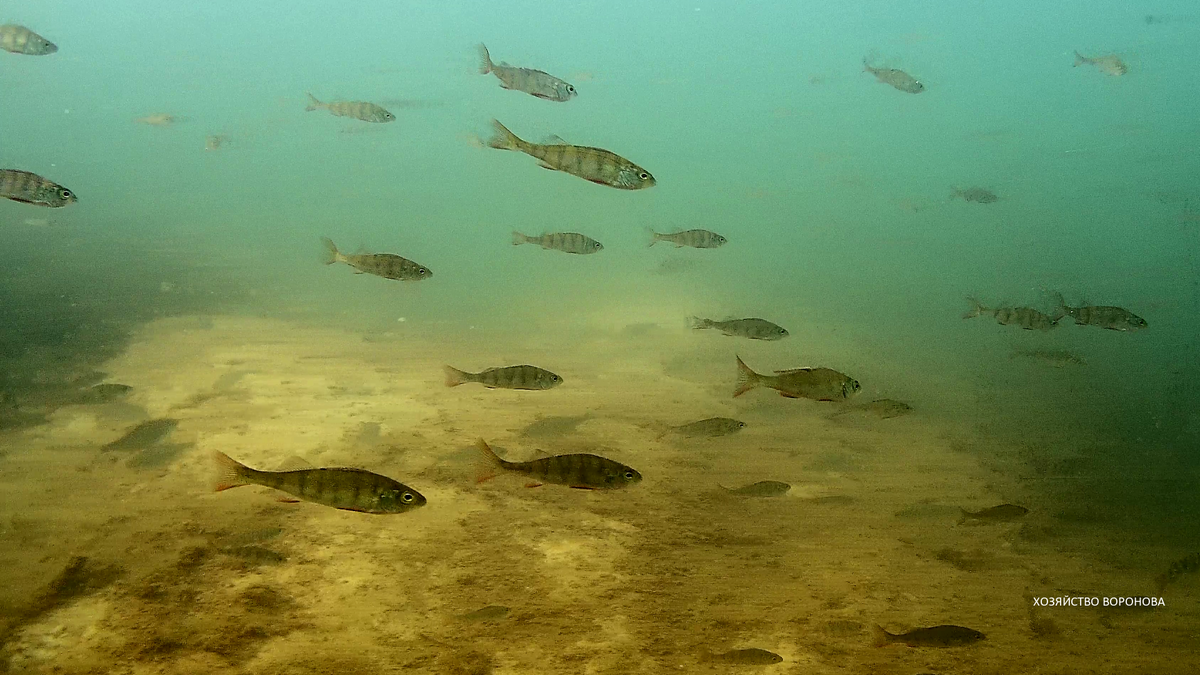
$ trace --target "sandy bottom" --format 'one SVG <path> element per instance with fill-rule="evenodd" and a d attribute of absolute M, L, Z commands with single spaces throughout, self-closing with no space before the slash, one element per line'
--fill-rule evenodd
<path fill-rule="evenodd" d="M 369 335 L 238 316 L 162 320 L 146 326 L 125 354 L 104 367 L 111 379 L 136 388 L 125 402 L 61 408 L 50 423 L 7 438 L 0 462 L 0 610 L 3 662 L 11 672 L 98 673 L 634 673 L 760 671 L 772 673 L 1195 673 L 1200 622 L 1200 580 L 1184 578 L 1163 593 L 1169 606 L 1153 610 L 1031 609 L 1030 596 L 1157 595 L 1147 571 L 1104 564 L 1103 538 L 1087 556 L 1086 527 L 1065 528 L 999 462 L 981 462 L 972 428 L 917 412 L 889 420 L 856 413 L 832 417 L 833 404 L 784 399 L 765 389 L 732 400 L 734 368 L 729 340 L 683 359 L 668 341 L 648 351 L 621 334 L 557 345 L 532 339 L 497 345 L 478 338 L 431 339 L 401 332 Z M 212 453 L 218 449 L 256 468 L 275 469 L 296 455 L 317 466 L 353 465 L 391 476 L 423 492 L 429 505 L 405 515 L 374 516 L 276 501 L 277 493 L 255 486 L 214 494 Z M 635 466 L 646 479 L 628 490 L 593 493 L 553 486 L 529 488 L 516 476 L 475 484 L 479 436 L 514 459 L 533 459 L 537 452 L 593 452 Z M 443 386 L 442 363 L 469 370 L 530 361 L 561 373 L 567 383 L 548 393 Z M 874 623 L 892 630 L 953 623 L 985 632 L 986 641 L 960 648 L 874 647 L 870 638 Z M 163 415 L 181 420 L 167 443 L 150 453 L 99 450 L 134 422 Z M 664 426 L 719 415 L 740 418 L 748 427 L 737 435 L 699 440 L 660 434 Z M 1032 508 L 1022 523 L 958 526 L 959 507 L 980 508 L 1007 501 Z M 720 489 L 766 479 L 792 483 L 790 494 L 774 499 L 733 497 Z M 785 660 L 770 666 L 730 665 L 710 656 L 748 646 L 770 650 Z"/>

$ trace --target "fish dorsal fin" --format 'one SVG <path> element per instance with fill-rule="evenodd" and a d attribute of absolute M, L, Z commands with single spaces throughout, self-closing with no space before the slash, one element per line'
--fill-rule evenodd
<path fill-rule="evenodd" d="M 547 145 L 569 145 L 564 139 L 559 136 L 555 134 L 550 134 L 544 138 L 542 144 Z"/>
<path fill-rule="evenodd" d="M 535 460 L 541 459 L 545 459 L 551 457 L 552 455 L 546 451 L 541 449 L 536 449 L 534 455 Z"/>
<path fill-rule="evenodd" d="M 315 466 L 303 458 L 295 455 L 292 455 L 284 460 L 279 466 L 278 471 L 288 471 L 307 470 L 316 468 Z"/>
<path fill-rule="evenodd" d="M 811 367 L 805 367 L 801 368 L 797 368 L 784 370 L 775 370 L 774 373 L 780 375 L 785 374 L 789 374 L 801 372 L 810 372 L 814 369 Z"/>

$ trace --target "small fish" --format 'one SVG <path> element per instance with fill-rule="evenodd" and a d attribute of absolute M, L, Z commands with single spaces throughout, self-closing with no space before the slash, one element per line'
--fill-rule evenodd
<path fill-rule="evenodd" d="M 1060 368 L 1069 365 L 1086 365 L 1086 360 L 1079 356 L 1067 350 L 1047 350 L 1039 349 L 1023 350 L 1015 349 L 1010 356 L 1010 358 L 1024 357 L 1041 361 L 1053 367 Z"/>
<path fill-rule="evenodd" d="M 1078 51 L 1074 51 L 1075 59 L 1073 66 L 1077 67 L 1081 65 L 1091 65 L 1095 66 L 1102 72 L 1110 76 L 1121 76 L 1127 74 L 1129 69 L 1127 65 L 1115 54 L 1104 55 L 1091 58 L 1083 56 Z"/>
<path fill-rule="evenodd" d="M 659 233 L 650 229 L 651 239 L 648 246 L 653 246 L 660 241 L 674 243 L 676 248 L 685 246 L 695 248 L 717 248 L 727 243 L 727 239 L 722 235 L 706 230 L 698 229 L 669 233 Z"/>
<path fill-rule="evenodd" d="M 113 383 L 106 383 L 92 386 L 81 391 L 75 401 L 78 404 L 102 404 L 121 399 L 128 395 L 133 388 L 128 385 Z"/>
<path fill-rule="evenodd" d="M 497 621 L 505 618 L 510 613 L 511 609 L 505 606 L 487 606 L 459 616 L 459 619 L 470 622 L 491 621 Z"/>
<path fill-rule="evenodd" d="M 427 279 L 432 276 L 432 271 L 422 265 L 397 255 L 389 254 L 372 254 L 368 253 L 347 255 L 341 253 L 329 238 L 321 238 L 325 247 L 323 263 L 329 265 L 340 261 L 355 269 L 357 274 L 365 273 L 393 280 L 408 281 Z"/>
<path fill-rule="evenodd" d="M 221 541 L 227 548 L 238 548 L 258 544 L 270 540 L 275 539 L 283 533 L 283 529 L 279 527 L 266 527 L 247 531 L 239 532 L 228 536 Z"/>
<path fill-rule="evenodd" d="M 715 417 L 677 426 L 669 427 L 666 433 L 668 432 L 691 438 L 704 437 L 712 438 L 728 435 L 738 432 L 746 426 L 744 422 L 731 418 Z"/>
<path fill-rule="evenodd" d="M 603 245 L 599 242 L 582 234 L 572 232 L 544 234 L 539 236 L 528 236 L 516 231 L 512 231 L 512 242 L 514 246 L 529 243 L 538 245 L 545 249 L 577 254 L 589 254 L 596 253 L 604 249 Z"/>
<path fill-rule="evenodd" d="M 754 372 L 737 356 L 738 373 L 737 386 L 733 396 L 737 397 L 752 389 L 763 386 L 775 389 L 784 397 L 793 398 L 807 398 L 820 401 L 843 401 L 857 394 L 861 388 L 860 383 L 847 375 L 828 368 L 803 368 L 779 371 L 775 371 L 776 375 L 762 375 Z"/>
<path fill-rule="evenodd" d="M 521 436 L 533 438 L 542 438 L 562 436 L 576 433 L 579 425 L 593 418 L 592 413 L 588 412 L 577 416 L 552 416 L 540 418 L 524 427 L 520 431 Z"/>
<path fill-rule="evenodd" d="M 950 647 L 967 645 L 985 639 L 985 635 L 978 631 L 968 628 L 952 625 L 940 625 L 932 627 L 915 629 L 902 634 L 893 634 L 889 633 L 879 626 L 874 627 L 874 643 L 877 647 L 899 642 L 912 647 Z"/>
<path fill-rule="evenodd" d="M 500 80 L 504 89 L 521 91 L 545 100 L 564 102 L 576 96 L 577 92 L 574 86 L 543 71 L 511 66 L 505 63 L 493 64 L 486 46 L 481 43 L 478 47 L 480 60 L 479 73 L 484 74 L 492 73 Z"/>
<path fill-rule="evenodd" d="M 166 437 L 177 427 L 179 420 L 168 418 L 159 418 L 143 422 L 129 429 L 118 439 L 102 446 L 101 451 L 106 452 L 113 451 L 142 450 L 158 442 Z"/>
<path fill-rule="evenodd" d="M 721 654 L 709 653 L 704 660 L 711 662 L 719 662 L 740 665 L 770 665 L 779 663 L 784 660 L 782 656 L 766 650 L 755 648 L 732 650 Z"/>
<path fill-rule="evenodd" d="M 215 456 L 220 472 L 215 492 L 246 485 L 261 485 L 285 492 L 303 500 L 344 510 L 375 514 L 394 514 L 406 512 L 424 505 L 427 500 L 420 493 L 388 477 L 357 468 L 319 468 L 284 471 L 261 471 L 250 468 L 218 451 Z"/>
<path fill-rule="evenodd" d="M 255 565 L 277 565 L 287 561 L 287 556 L 265 547 L 254 545 L 246 545 L 216 549 L 221 553 Z"/>
<path fill-rule="evenodd" d="M 695 330 L 714 328 L 726 335 L 730 336 L 769 341 L 781 339 L 789 335 L 787 330 L 771 322 L 758 318 L 749 318 L 718 321 L 695 317 L 690 317 L 688 326 Z"/>
<path fill-rule="evenodd" d="M 152 126 L 156 126 L 163 127 L 170 126 L 182 120 L 175 116 L 163 113 L 158 113 L 135 119 L 135 122 Z"/>
<path fill-rule="evenodd" d="M 53 54 L 59 50 L 57 46 L 24 26 L 11 24 L 0 25 L 0 48 L 12 53 L 37 56 Z"/>
<path fill-rule="evenodd" d="M 924 91 L 924 85 L 903 70 L 888 68 L 875 68 L 869 65 L 868 61 L 864 58 L 864 71 L 874 75 L 878 81 L 889 85 L 896 89 L 907 93 L 918 94 Z"/>
<path fill-rule="evenodd" d="M 459 370 L 447 365 L 444 369 L 447 387 L 453 387 L 468 383 L 477 382 L 488 388 L 497 388 L 527 390 L 547 390 L 562 384 L 562 378 L 555 373 L 530 365 L 525 365 L 491 368 L 478 373 L 471 373 Z"/>
<path fill-rule="evenodd" d="M 971 187 L 966 189 L 952 188 L 953 192 L 952 197 L 960 198 L 968 202 L 973 202 L 983 204 L 988 204 L 995 203 L 999 198 L 996 194 L 987 189 L 980 187 Z"/>
<path fill-rule="evenodd" d="M 765 497 L 765 498 L 782 496 L 790 490 L 790 484 L 781 481 L 766 480 L 760 481 L 738 488 L 728 488 L 720 486 L 725 490 L 731 494 L 740 496 L 757 497 Z"/>
<path fill-rule="evenodd" d="M 980 524 L 1007 522 L 1018 520 L 1023 517 L 1030 511 L 1026 508 L 1018 505 L 1008 504 L 1003 504 L 997 506 L 986 508 L 976 512 L 971 512 L 961 508 L 961 516 L 958 523 L 962 524 L 970 522 Z"/>
<path fill-rule="evenodd" d="M 205 142 L 205 151 L 215 151 L 228 144 L 231 140 L 228 136 L 219 134 L 207 136 Z"/>
<path fill-rule="evenodd" d="M 310 93 L 306 94 L 310 101 L 304 111 L 308 112 L 323 109 L 328 110 L 333 116 L 348 117 L 372 123 L 384 123 L 394 121 L 396 117 L 384 108 L 373 103 L 358 101 L 336 101 L 325 103 L 318 100 Z"/>
<path fill-rule="evenodd" d="M 496 149 L 520 151 L 538 159 L 543 168 L 565 172 L 595 183 L 620 189 L 635 190 L 653 187 L 656 181 L 650 173 L 635 164 L 607 150 L 561 143 L 541 144 L 530 143 L 519 138 L 498 121 L 493 120 L 496 135 L 488 142 L 489 146 Z"/>
<path fill-rule="evenodd" d="M 1166 586 L 1176 581 L 1182 576 L 1200 571 L 1200 553 L 1193 553 L 1171 564 L 1165 573 L 1156 577 L 1155 581 L 1158 592 L 1162 593 Z"/>
<path fill-rule="evenodd" d="M 4 168 L 0 173 L 0 197 L 23 203 L 54 208 L 60 208 L 76 202 L 77 197 L 71 190 L 31 172 Z"/>
<path fill-rule="evenodd" d="M 1032 308 L 1026 307 L 1011 307 L 989 308 L 985 307 L 976 299 L 968 296 L 967 301 L 972 304 L 972 309 L 963 315 L 964 319 L 974 318 L 986 313 L 991 313 L 1000 325 L 1016 325 L 1025 330 L 1036 330 L 1047 331 L 1053 329 L 1063 315 L 1052 317 Z"/>
<path fill-rule="evenodd" d="M 525 474 L 536 482 L 534 486 L 546 483 L 562 485 L 579 489 L 614 489 L 623 488 L 641 481 L 642 475 L 630 466 L 589 453 L 556 455 L 523 462 L 511 462 L 501 459 L 482 438 L 475 443 L 487 462 L 496 469 Z M 489 479 L 491 474 L 480 477 L 480 482 Z"/>
<path fill-rule="evenodd" d="M 1060 311 L 1066 315 L 1071 317 L 1076 325 L 1088 325 L 1106 329 L 1126 332 L 1144 329 L 1148 326 L 1148 322 L 1124 308 L 1112 306 L 1086 306 L 1072 307 L 1065 304 L 1059 294 Z"/>
<path fill-rule="evenodd" d="M 911 406 L 903 402 L 891 399 L 875 399 L 868 403 L 853 406 L 837 412 L 838 416 L 855 411 L 859 411 L 873 414 L 882 419 L 889 419 L 909 414 L 914 410 Z"/>

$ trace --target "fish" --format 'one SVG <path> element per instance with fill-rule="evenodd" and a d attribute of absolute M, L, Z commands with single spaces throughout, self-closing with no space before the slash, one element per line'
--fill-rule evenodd
<path fill-rule="evenodd" d="M 775 389 L 784 397 L 793 398 L 807 398 L 820 401 L 845 401 L 861 391 L 861 383 L 848 376 L 830 368 L 802 368 L 779 371 L 775 371 L 776 375 L 763 375 L 754 372 L 737 356 L 738 375 L 737 386 L 733 396 L 737 397 L 752 389 L 763 386 Z"/>
<path fill-rule="evenodd" d="M 513 230 L 512 235 L 512 242 L 513 246 L 529 243 L 538 245 L 545 249 L 577 254 L 589 254 L 596 253 L 604 249 L 603 245 L 599 242 L 582 234 L 571 232 L 545 234 L 538 236 L 529 236 Z"/>
<path fill-rule="evenodd" d="M 579 425 L 593 418 L 591 411 L 577 416 L 552 416 L 540 418 L 520 429 L 520 436 L 535 438 L 542 438 L 562 436 L 576 433 Z"/>
<path fill-rule="evenodd" d="M 737 488 L 720 487 L 733 495 L 753 497 L 777 497 L 786 494 L 790 489 L 790 484 L 781 481 L 765 480 Z"/>
<path fill-rule="evenodd" d="M 220 553 L 237 558 L 253 565 L 277 565 L 287 561 L 287 556 L 265 547 L 254 545 L 244 545 L 217 549 Z"/>
<path fill-rule="evenodd" d="M 667 242 L 675 244 L 676 248 L 682 247 L 703 248 L 717 248 L 727 243 L 727 239 L 721 235 L 704 229 L 695 229 L 670 233 L 659 233 L 650 229 L 651 239 L 648 246 L 652 247 L 659 242 Z"/>
<path fill-rule="evenodd" d="M 896 89 L 907 93 L 918 94 L 925 90 L 923 83 L 902 70 L 890 68 L 876 68 L 869 65 L 868 60 L 864 59 L 864 72 L 869 72 L 875 76 L 878 81 L 889 85 Z"/>
<path fill-rule="evenodd" d="M 960 524 L 971 522 L 978 524 L 1009 522 L 1015 521 L 1023 517 L 1030 511 L 1026 508 L 1018 505 L 1007 504 L 995 506 L 972 512 L 960 508 L 961 516 L 958 522 Z"/>
<path fill-rule="evenodd" d="M 1156 586 L 1159 593 L 1162 593 L 1168 585 L 1175 582 L 1182 576 L 1200 571 L 1200 553 L 1193 553 L 1172 563 L 1164 574 L 1160 575 L 1155 578 Z"/>
<path fill-rule="evenodd" d="M 752 339 L 771 341 L 781 339 L 790 335 L 786 329 L 771 322 L 758 318 L 748 318 L 717 321 L 704 318 L 690 317 L 688 324 L 692 329 L 698 330 L 715 328 L 727 336 L 742 337 Z"/>
<path fill-rule="evenodd" d="M 642 475 L 633 468 L 612 460 L 589 453 L 568 454 L 545 457 L 525 462 L 509 462 L 499 457 L 483 439 L 478 439 L 476 445 L 487 462 L 495 469 L 528 475 L 534 482 L 530 486 L 535 487 L 545 483 L 563 485 L 578 489 L 621 489 L 642 481 Z M 490 479 L 493 475 L 481 475 L 479 482 Z"/>
<path fill-rule="evenodd" d="M 692 438 L 703 437 L 718 437 L 733 434 L 744 428 L 746 424 L 736 419 L 720 417 L 713 417 L 677 426 L 669 427 L 665 433 L 673 433 Z"/>
<path fill-rule="evenodd" d="M 986 313 L 991 313 L 1000 325 L 1016 325 L 1025 330 L 1036 330 L 1047 331 L 1053 329 L 1063 315 L 1051 316 L 1029 307 L 1009 307 L 989 308 L 985 307 L 976 299 L 968 296 L 967 301 L 973 306 L 962 318 L 966 319 L 973 318 Z"/>
<path fill-rule="evenodd" d="M 128 385 L 113 383 L 104 383 L 89 387 L 80 391 L 74 402 L 78 404 L 102 404 L 125 398 L 133 388 Z"/>
<path fill-rule="evenodd" d="M 171 115 L 163 113 L 158 113 L 135 119 L 135 122 L 152 126 L 166 127 L 182 120 L 181 118 Z"/>
<path fill-rule="evenodd" d="M 1122 76 L 1128 73 L 1129 68 L 1116 54 L 1103 55 L 1089 58 L 1084 56 L 1077 51 L 1074 51 L 1075 59 L 1072 67 L 1077 67 L 1081 65 L 1091 65 L 1095 66 L 1103 73 L 1110 76 Z"/>
<path fill-rule="evenodd" d="M 1062 296 L 1058 293 L 1058 300 L 1061 312 L 1072 319 L 1076 325 L 1088 325 L 1106 329 L 1126 332 L 1140 330 L 1148 327 L 1148 322 L 1124 308 L 1112 306 L 1095 306 L 1087 305 L 1076 307 L 1068 306 L 1063 300 Z"/>
<path fill-rule="evenodd" d="M 953 192 L 952 197 L 960 198 L 968 202 L 973 202 L 983 204 L 990 204 L 996 202 L 999 198 L 996 194 L 989 190 L 981 187 L 971 187 L 963 189 L 957 188 L 952 188 Z"/>
<path fill-rule="evenodd" d="M 657 183 L 649 172 L 619 155 L 603 149 L 559 143 L 542 144 L 530 143 L 519 138 L 497 120 L 493 120 L 495 134 L 487 144 L 494 149 L 519 151 L 536 158 L 543 168 L 569 173 L 594 183 L 619 189 L 634 190 L 649 188 Z"/>
<path fill-rule="evenodd" d="M 205 140 L 205 151 L 214 151 L 219 149 L 230 142 L 231 138 L 225 135 L 217 134 L 217 135 L 208 135 Z"/>
<path fill-rule="evenodd" d="M 890 634 L 880 626 L 876 625 L 874 629 L 874 643 L 877 647 L 895 643 L 902 643 L 911 647 L 950 647 L 967 645 L 987 638 L 983 633 L 969 628 L 953 625 L 940 625 L 931 627 L 914 629 L 902 634 Z"/>
<path fill-rule="evenodd" d="M 839 416 L 850 412 L 859 411 L 873 414 L 882 419 L 889 419 L 909 414 L 914 410 L 910 405 L 900 401 L 885 398 L 874 400 L 868 403 L 853 406 L 837 412 L 834 416 Z"/>
<path fill-rule="evenodd" d="M 769 651 L 757 648 L 735 649 L 721 654 L 709 653 L 704 660 L 711 662 L 720 662 L 739 665 L 770 665 L 779 663 L 784 660 L 782 656 Z"/>
<path fill-rule="evenodd" d="M 37 174 L 21 170 L 3 169 L 0 173 L 0 197 L 23 203 L 54 208 L 60 208 L 76 202 L 78 198 L 74 192 Z"/>
<path fill-rule="evenodd" d="M 506 63 L 494 64 L 485 45 L 481 43 L 478 47 L 480 61 L 479 74 L 494 74 L 501 82 L 502 88 L 524 92 L 541 99 L 559 102 L 566 102 L 577 95 L 576 89 L 573 85 L 540 70 L 510 66 Z"/>
<path fill-rule="evenodd" d="M 355 269 L 357 274 L 367 273 L 388 279 L 404 281 L 417 281 L 432 277 L 432 272 L 428 267 L 394 254 L 377 254 L 367 253 L 347 255 L 341 253 L 331 239 L 321 238 L 325 248 L 323 262 L 327 266 L 339 261 Z"/>
<path fill-rule="evenodd" d="M 320 109 L 328 110 L 333 116 L 348 117 L 372 123 L 387 123 L 395 120 L 395 116 L 384 108 L 374 103 L 359 101 L 335 101 L 324 103 L 315 98 L 311 93 L 307 93 L 309 103 L 305 109 L 306 113 Z"/>
<path fill-rule="evenodd" d="M 106 444 L 101 447 L 101 452 L 136 450 L 142 450 L 158 442 L 166 437 L 177 427 L 179 420 L 168 418 L 159 418 L 143 422 L 130 428 L 118 439 Z"/>
<path fill-rule="evenodd" d="M 446 377 L 445 383 L 448 388 L 467 383 L 477 382 L 488 388 L 496 388 L 526 390 L 546 390 L 559 386 L 564 381 L 560 376 L 547 370 L 530 365 L 520 365 L 487 369 L 478 373 L 465 372 L 447 365 L 443 367 Z"/>
<path fill-rule="evenodd" d="M 426 498 L 415 490 L 393 479 L 358 468 L 316 468 L 281 471 L 264 471 L 253 469 L 238 462 L 222 452 L 216 451 L 214 455 L 219 469 L 219 476 L 215 488 L 216 492 L 247 485 L 260 485 L 279 490 L 302 500 L 343 510 L 374 514 L 397 514 L 413 510 L 426 504 Z"/>
<path fill-rule="evenodd" d="M 490 621 L 495 621 L 503 619 L 510 613 L 511 609 L 506 606 L 492 605 L 461 615 L 457 618 L 469 622 Z"/>
<path fill-rule="evenodd" d="M 1054 367 L 1063 367 L 1067 365 L 1086 365 L 1087 363 L 1085 359 L 1067 350 L 1050 350 L 1036 349 L 1026 350 L 1014 349 L 1009 358 L 1025 357 L 1038 360 Z"/>
<path fill-rule="evenodd" d="M 12 24 L 0 25 L 0 48 L 12 53 L 37 56 L 53 54 L 58 51 L 58 46 L 24 26 Z"/>

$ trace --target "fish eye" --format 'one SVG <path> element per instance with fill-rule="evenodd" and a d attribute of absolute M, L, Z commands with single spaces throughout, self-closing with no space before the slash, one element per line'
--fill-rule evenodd
<path fill-rule="evenodd" d="M 639 173 L 639 178 L 642 180 L 647 180 L 650 178 L 650 174 L 644 171 Z"/>
<path fill-rule="evenodd" d="M 573 86 L 568 84 L 566 88 L 567 91 L 571 93 L 575 93 L 576 91 L 574 87 Z"/>
<path fill-rule="evenodd" d="M 65 189 L 61 189 L 60 192 L 60 196 L 63 198 L 69 198 L 73 196 L 73 193 L 69 190 Z"/>
<path fill-rule="evenodd" d="M 406 492 L 401 495 L 401 500 L 405 503 L 410 503 L 414 501 L 415 497 L 410 493 Z"/>
<path fill-rule="evenodd" d="M 634 473 L 631 471 L 626 471 L 624 474 L 625 479 L 630 480 L 634 479 Z"/>
<path fill-rule="evenodd" d="M 418 274 L 421 275 L 428 275 L 429 271 L 425 268 L 419 268 L 418 270 Z"/>
<path fill-rule="evenodd" d="M 597 248 L 602 248 L 602 246 L 600 242 L 595 242 L 594 247 Z"/>

